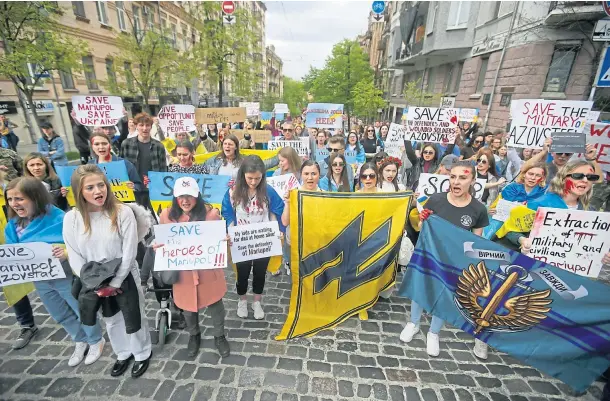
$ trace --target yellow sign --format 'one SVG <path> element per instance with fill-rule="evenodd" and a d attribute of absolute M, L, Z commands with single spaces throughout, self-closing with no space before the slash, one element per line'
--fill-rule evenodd
<path fill-rule="evenodd" d="M 280 149 L 270 150 L 264 150 L 244 149 L 240 149 L 240 154 L 245 156 L 250 155 L 258 155 L 264 161 L 271 159 L 276 156 Z M 203 164 L 207 160 L 211 158 L 216 157 L 221 151 L 212 152 L 203 154 L 195 155 L 195 164 Z"/>
<path fill-rule="evenodd" d="M 119 201 L 124 202 L 135 202 L 135 198 L 134 191 L 127 187 L 126 183 L 121 183 L 117 185 L 111 185 L 111 189 Z M 75 200 L 71 185 L 70 187 L 66 187 L 67 191 L 66 198 L 70 206 L 75 206 Z"/>
<path fill-rule="evenodd" d="M 197 124 L 205 124 L 228 123 L 237 123 L 246 121 L 246 108 L 242 107 L 228 107 L 224 108 L 196 108 L 195 119 Z"/>
<path fill-rule="evenodd" d="M 496 233 L 497 238 L 502 238 L 509 232 L 522 232 L 520 233 L 530 232 L 532 228 L 536 212 L 522 205 L 513 208 L 510 212 L 509 218 L 504 223 L 500 229 Z"/>

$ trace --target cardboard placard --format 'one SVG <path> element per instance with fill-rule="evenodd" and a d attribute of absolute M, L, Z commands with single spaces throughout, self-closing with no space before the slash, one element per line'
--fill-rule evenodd
<path fill-rule="evenodd" d="M 549 150 L 554 153 L 581 153 L 585 151 L 586 142 L 586 138 L 583 133 L 565 132 L 553 132 L 552 137 L 553 141 Z"/>
<path fill-rule="evenodd" d="M 390 156 L 392 156 L 400 159 L 402 155 L 402 148 L 404 148 L 404 139 L 406 131 L 405 127 L 399 124 L 391 123 L 386 139 L 384 142 L 384 148 L 386 152 Z"/>
<path fill-rule="evenodd" d="M 81 124 L 85 126 L 112 126 L 117 125 L 119 120 L 123 117 L 123 105 L 121 97 L 117 96 L 73 96 L 72 100 L 75 113 L 75 119 Z"/>
<path fill-rule="evenodd" d="M 508 201 L 504 199 L 499 199 L 497 203 L 495 208 L 497 212 L 491 217 L 495 220 L 504 222 L 510 217 L 510 213 L 513 208 L 521 205 L 521 203 Z"/>
<path fill-rule="evenodd" d="M 232 261 L 236 263 L 268 257 L 282 255 L 282 250 L 279 226 L 277 221 L 235 226 L 232 226 L 227 229 L 232 240 L 231 251 Z"/>
<path fill-rule="evenodd" d="M 251 136 L 255 143 L 266 143 L 272 139 L 272 135 L 270 130 L 248 130 L 230 129 L 230 133 L 234 135 L 239 139 L 243 139 L 245 133 L 248 132 Z"/>
<path fill-rule="evenodd" d="M 239 102 L 239 107 L 241 107 L 246 108 L 246 112 L 247 116 L 252 117 L 259 116 L 260 112 L 260 103 L 258 102 Z"/>
<path fill-rule="evenodd" d="M 247 118 L 246 113 L 246 109 L 243 107 L 228 107 L 224 108 L 197 108 L 195 112 L 196 124 L 205 124 L 228 123 L 238 123 L 246 121 Z"/>
<path fill-rule="evenodd" d="M 33 242 L 5 245 L 0 245 L 0 287 L 27 282 L 42 281 L 67 278 L 59 260 L 53 257 L 51 244 L 40 242 Z"/>

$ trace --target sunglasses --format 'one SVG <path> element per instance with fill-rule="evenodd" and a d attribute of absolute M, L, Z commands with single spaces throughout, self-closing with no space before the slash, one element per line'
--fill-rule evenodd
<path fill-rule="evenodd" d="M 600 175 L 596 174 L 590 174 L 576 173 L 572 173 L 567 175 L 567 177 L 570 177 L 575 180 L 582 180 L 585 178 L 589 181 L 597 181 L 600 179 Z"/>
<path fill-rule="evenodd" d="M 332 153 L 333 152 L 338 152 L 342 150 L 341 148 L 338 149 L 330 148 L 331 147 L 327 148 L 327 151 Z"/>
<path fill-rule="evenodd" d="M 483 159 L 478 159 L 476 160 L 477 164 L 481 163 L 479 164 L 487 164 L 488 162 L 487 160 Z"/>
<path fill-rule="evenodd" d="M 332 166 L 335 167 L 344 167 L 345 164 L 341 162 L 342 163 L 332 163 Z"/>
<path fill-rule="evenodd" d="M 568 157 L 573 155 L 573 153 L 556 153 L 557 156 L 561 156 Z"/>
<path fill-rule="evenodd" d="M 367 132 L 376 132 L 373 130 L 367 130 Z"/>
<path fill-rule="evenodd" d="M 291 132 L 295 131 L 292 129 L 284 129 L 283 131 Z"/>
<path fill-rule="evenodd" d="M 377 177 L 377 175 L 373 173 L 374 174 L 363 174 L 361 175 L 361 179 L 373 179 Z"/>
<path fill-rule="evenodd" d="M 434 151 L 426 150 L 427 151 L 423 151 L 422 153 L 428 155 L 433 155 L 434 153 Z"/>
<path fill-rule="evenodd" d="M 473 144 L 480 144 L 484 141 L 477 140 L 473 142 L 475 143 Z"/>

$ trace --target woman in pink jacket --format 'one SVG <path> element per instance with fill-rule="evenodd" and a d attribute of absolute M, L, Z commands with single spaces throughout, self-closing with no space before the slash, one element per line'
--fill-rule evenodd
<path fill-rule="evenodd" d="M 179 281 L 173 285 L 173 296 L 176 306 L 182 310 L 186 321 L 186 328 L 190 336 L 187 348 L 189 357 L 196 356 L 200 348 L 201 333 L 199 325 L 199 310 L 207 308 L 211 315 L 213 324 L 213 333 L 215 340 L 215 344 L 221 356 L 227 358 L 230 354 L 230 347 L 224 332 L 225 311 L 222 297 L 228 292 L 223 269 L 212 269 L 210 270 L 180 270 Z M 218 209 L 214 209 L 201 198 L 198 183 L 192 177 L 181 177 L 174 184 L 172 206 L 162 211 L 160 215 L 160 224 L 191 222 L 196 221 L 220 220 L 220 215 Z M 154 249 L 164 245 L 154 245 Z"/>

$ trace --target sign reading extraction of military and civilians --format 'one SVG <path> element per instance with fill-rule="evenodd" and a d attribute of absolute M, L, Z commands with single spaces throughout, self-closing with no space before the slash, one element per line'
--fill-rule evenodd
<path fill-rule="evenodd" d="M 306 116 L 306 127 L 327 128 L 343 128 L 343 116 L 344 104 L 316 103 L 311 103 L 307 105 Z"/>
<path fill-rule="evenodd" d="M 5 245 L 0 245 L 0 287 L 16 284 L 28 282 L 51 280 L 65 278 L 66 276 L 59 260 L 53 257 L 51 244 L 40 242 L 33 242 L 29 243 L 24 243 Z"/>
<path fill-rule="evenodd" d="M 559 268 L 584 276 L 596 278 L 599 274 L 602 266 L 602 258 L 608 252 L 610 241 L 610 214 L 602 212 L 595 212 L 549 208 L 540 207 L 537 211 L 532 230 L 529 237 L 532 241 L 530 253 L 532 257 Z"/>
<path fill-rule="evenodd" d="M 582 133 L 585 127 L 586 120 L 591 109 L 593 102 L 589 101 L 566 101 L 535 99 L 520 99 L 511 101 L 511 125 L 507 145 L 522 148 L 542 148 L 546 138 L 551 137 L 554 132 L 569 132 Z"/>
<path fill-rule="evenodd" d="M 225 108 L 197 108 L 195 111 L 195 117 L 197 124 L 233 123 L 243 122 L 247 119 L 246 112 L 246 108 L 242 107 L 227 107 Z"/>
<path fill-rule="evenodd" d="M 228 232 L 232 240 L 231 249 L 231 258 L 233 263 L 259 259 L 273 256 L 282 255 L 282 247 L 279 226 L 277 221 L 259 223 L 235 226 L 228 227 Z"/>
<path fill-rule="evenodd" d="M 430 142 L 446 144 L 454 143 L 457 134 L 456 130 L 458 122 L 459 109 L 453 108 L 412 107 L 408 107 L 407 122 L 405 140 L 423 142 Z"/>
<path fill-rule="evenodd" d="M 416 302 L 432 316 L 436 316 L 497 349 L 569 385 L 578 393 L 583 393 L 608 367 L 607 357 L 610 353 L 610 306 L 608 299 L 610 288 L 607 284 L 574 274 L 504 247 L 458 227 L 436 215 L 432 216 L 424 221 L 416 246 L 407 268 L 398 294 Z"/>
<path fill-rule="evenodd" d="M 291 147 L 296 150 L 299 156 L 304 157 L 308 157 L 310 152 L 310 142 L 308 137 L 305 137 L 298 140 L 273 140 L 268 142 L 268 149 L 273 150 L 282 148 L 287 147 Z"/>
<path fill-rule="evenodd" d="M 602 123 L 592 123 L 586 125 L 584 132 L 586 137 L 586 143 L 591 144 L 597 149 L 597 157 L 596 161 L 600 165 L 601 169 L 607 172 L 610 172 L 610 124 Z"/>
<path fill-rule="evenodd" d="M 187 132 L 196 131 L 197 129 L 195 125 L 195 107 L 191 105 L 185 105 L 177 104 L 175 105 L 166 105 L 162 107 L 157 116 L 159 120 L 160 127 L 164 133 L 169 134 L 170 138 L 175 138 L 175 134 L 181 132 Z"/>
<path fill-rule="evenodd" d="M 112 126 L 117 125 L 120 119 L 124 117 L 122 99 L 118 96 L 73 96 L 72 99 L 75 118 L 79 123 L 85 126 Z"/>

